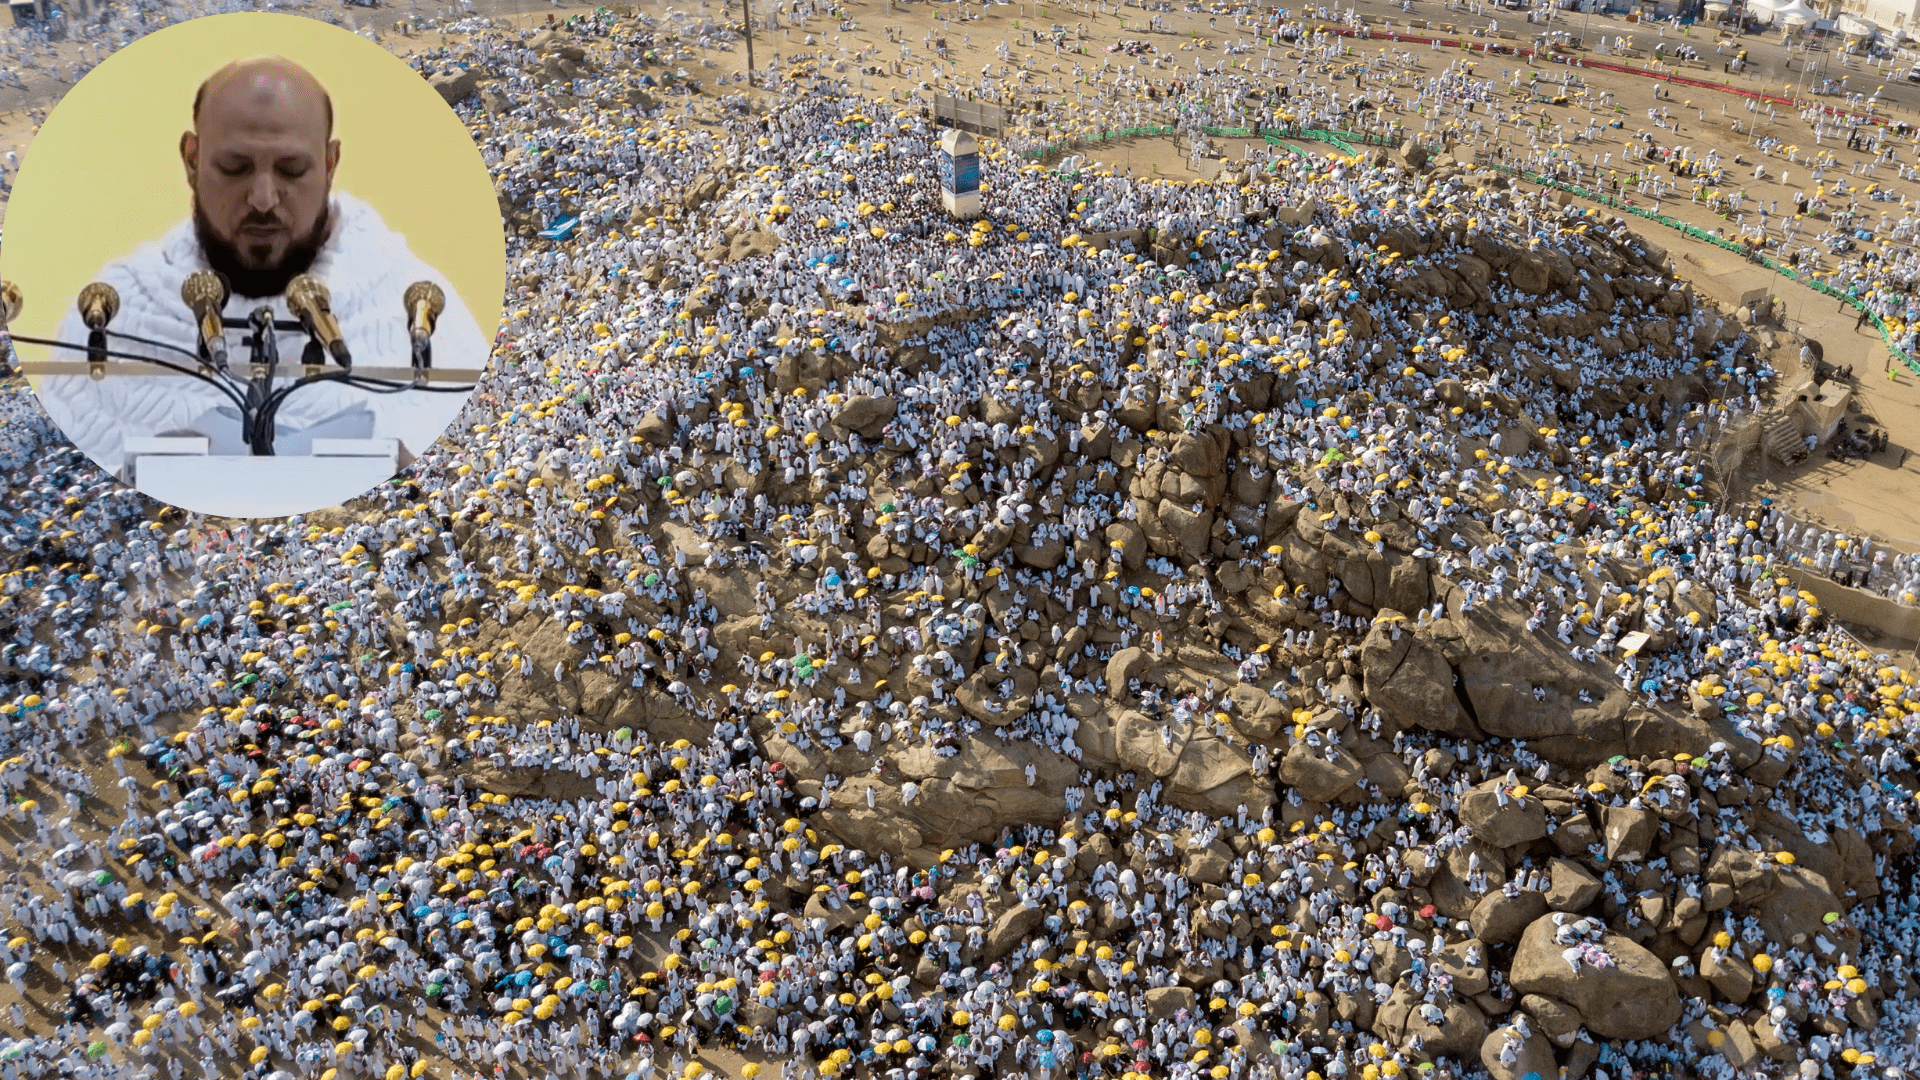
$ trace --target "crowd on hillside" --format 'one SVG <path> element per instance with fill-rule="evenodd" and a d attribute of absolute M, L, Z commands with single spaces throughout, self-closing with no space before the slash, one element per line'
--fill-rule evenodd
<path fill-rule="evenodd" d="M 1651 265 L 1626 229 L 1528 193 L 1313 152 L 1273 154 L 1239 187 L 1054 174 L 989 150 L 979 220 L 941 212 L 928 125 L 797 64 L 770 81 L 779 107 L 764 114 L 618 102 L 595 84 L 515 84 L 547 40 L 485 30 L 420 65 L 468 64 L 506 80 L 507 113 L 461 106 L 504 195 L 545 224 L 567 212 L 583 222 L 568 241 L 515 239 L 495 376 L 432 453 L 345 512 L 255 524 L 178 520 L 114 484 L 41 425 L 17 386 L 5 397 L 0 786 L 9 793 L 1 958 L 14 988 L 0 1077 L 688 1076 L 733 1061 L 743 1075 L 1336 1079 L 1536 1073 L 1540 1055 L 1606 1078 L 1735 1073 L 1727 1030 L 1770 1031 L 1784 1052 L 1753 1068 L 1807 1079 L 1906 1075 L 1920 906 L 1911 891 L 1913 675 L 1858 642 L 1780 571 L 1786 560 L 1913 589 L 1913 563 L 1794 528 L 1777 509 L 1710 500 L 1707 442 L 1757 412 L 1771 380 L 1744 333 L 1710 334 L 1705 306 L 1664 309 L 1682 331 L 1661 343 L 1627 320 Z M 1712 716 L 1649 753 L 1567 769 L 1553 747 L 1405 725 L 1351 692 L 1361 646 L 1502 616 L 1647 714 Z M 1569 862 L 1595 890 L 1549 917 L 1555 962 L 1596 977 L 1621 963 L 1657 896 L 1694 905 L 1669 977 L 1690 990 L 1670 1025 L 1630 1037 L 1552 1030 L 1480 939 L 1480 908 L 1554 891 Z M 1803 886 L 1833 905 L 1784 917 L 1723 902 L 1701 858 L 1608 859 L 1609 842 L 1488 846 L 1462 818 L 1477 791 L 1572 822 L 1657 810 L 1728 859 L 1783 877 L 1846 834 L 1868 871 Z M 888 772 L 912 754 L 975 761 L 992 744 L 1065 781 L 1060 809 L 948 849 L 852 847 L 823 823 L 932 796 Z M 1131 694 L 1167 747 L 1204 735 L 1247 748 L 1260 798 L 1202 810 L 1167 775 L 1093 765 L 1085 700 Z M 1399 552 L 1453 588 L 1394 619 L 1272 543 L 1268 503 L 1359 554 Z M 1620 270 L 1539 293 L 1498 275 L 1452 300 L 1432 280 L 1484 251 L 1561 251 Z M 1291 747 L 1374 754 L 1349 799 L 1310 802 L 1274 781 Z M 562 29 L 602 71 L 644 71 L 652 38 L 606 12 Z M 1125 650 L 1226 657 L 1219 681 L 1111 686 L 1109 664 Z M 1230 562 L 1301 618 L 1261 640 L 1231 635 Z M 1586 336 L 1519 331 L 1520 315 L 1596 314 Z M 1218 435 L 1242 463 L 1229 480 L 1194 463 Z M 1695 969 L 1748 972 L 1751 996 L 1730 1000 Z M 1208 480 L 1258 489 L 1237 516 Z M 1139 225 L 1155 237 L 1094 243 L 1086 234 Z M 1416 903 L 1437 873 L 1461 892 Z M 1464 68 L 1425 92 L 1467 93 Z M 1249 715 L 1285 701 L 1260 738 Z"/>

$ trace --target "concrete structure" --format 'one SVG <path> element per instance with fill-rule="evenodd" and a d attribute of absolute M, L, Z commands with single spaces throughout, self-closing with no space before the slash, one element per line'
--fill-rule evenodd
<path fill-rule="evenodd" d="M 940 175 L 942 205 L 951 216 L 961 219 L 976 218 L 980 213 L 979 197 L 980 175 L 977 141 L 970 133 L 950 128 L 942 134 L 936 156 Z"/>
<path fill-rule="evenodd" d="M 1843 422 L 1853 392 L 1851 387 L 1835 381 L 1817 382 L 1802 392 L 1799 403 L 1803 431 L 1818 437 L 1820 443 L 1824 444 L 1832 437 Z"/>
<path fill-rule="evenodd" d="M 1902 30 L 1913 31 L 1920 28 L 1920 0 L 1841 0 L 1838 6 L 1838 14 L 1854 16 L 1874 24 L 1883 30 Z"/>

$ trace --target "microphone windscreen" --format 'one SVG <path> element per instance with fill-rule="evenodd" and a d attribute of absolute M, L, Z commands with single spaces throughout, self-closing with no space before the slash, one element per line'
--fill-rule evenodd
<path fill-rule="evenodd" d="M 223 309 L 229 297 L 229 289 L 223 277 L 212 270 L 200 270 L 188 275 L 181 286 L 181 298 L 188 307 L 198 313 L 209 311 L 216 313 Z"/>
<path fill-rule="evenodd" d="M 427 306 L 429 319 L 437 319 L 444 309 L 445 301 L 444 293 L 438 285 L 429 281 L 418 281 L 408 286 L 404 295 L 404 300 L 410 319 L 423 303 Z"/>
<path fill-rule="evenodd" d="M 288 284 L 285 294 L 287 306 L 297 315 L 317 314 L 328 311 L 330 307 L 330 295 L 325 285 L 316 277 L 310 274 L 303 274 L 296 277 Z"/>
<path fill-rule="evenodd" d="M 104 282 L 92 282 L 82 288 L 78 300 L 78 306 L 84 317 L 88 318 L 88 325 L 96 329 L 102 327 L 113 319 L 119 310 L 120 299 L 116 290 Z M 93 326 L 92 320 L 97 312 L 100 326 Z"/>

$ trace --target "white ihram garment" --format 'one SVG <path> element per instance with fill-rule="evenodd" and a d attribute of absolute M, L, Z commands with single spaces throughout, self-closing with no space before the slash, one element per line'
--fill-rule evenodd
<path fill-rule="evenodd" d="M 409 251 L 404 236 L 389 229 L 371 206 L 343 192 L 332 195 L 332 234 L 309 271 L 329 288 L 331 305 L 356 367 L 409 367 L 412 357 L 402 296 L 412 281 L 433 281 L 445 292 L 446 304 L 433 336 L 434 368 L 484 368 L 491 345 L 449 279 Z M 122 470 L 124 438 L 167 434 L 206 435 L 215 454 L 246 454 L 231 400 L 206 384 L 186 376 L 110 376 L 97 382 L 85 376 L 49 376 L 40 381 L 39 396 L 54 421 L 81 450 L 111 473 Z M 309 454 L 312 437 L 399 438 L 414 455 L 421 454 L 460 411 L 471 394 L 416 391 L 384 395 L 335 384 L 319 384 L 295 392 L 277 412 L 276 452 L 283 455 Z M 122 307 L 108 327 L 110 349 L 191 363 L 186 356 L 112 337 L 115 331 L 179 345 L 191 352 L 198 341 L 194 318 L 179 296 L 182 283 L 191 272 L 208 268 L 190 218 L 125 259 L 109 263 L 96 278 L 118 290 Z M 306 335 L 297 331 L 276 334 L 280 362 L 278 387 L 298 379 Z M 283 296 L 252 298 L 233 296 L 223 314 L 240 319 L 264 303 L 271 306 L 277 319 L 292 319 Z M 227 336 L 230 370 L 244 381 L 248 354 L 245 331 L 229 330 Z M 85 342 L 88 333 L 76 307 L 69 310 L 58 335 L 63 342 Z M 153 370 L 134 361 L 113 360 L 108 371 Z M 54 349 L 54 360 L 84 360 L 81 350 Z"/>

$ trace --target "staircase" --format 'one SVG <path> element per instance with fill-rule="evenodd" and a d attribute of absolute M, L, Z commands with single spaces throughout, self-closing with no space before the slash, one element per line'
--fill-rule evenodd
<path fill-rule="evenodd" d="M 1762 443 L 1768 454 L 1783 464 L 1793 464 L 1807 455 L 1798 409 L 1775 405 L 1767 408 L 1762 415 Z"/>

